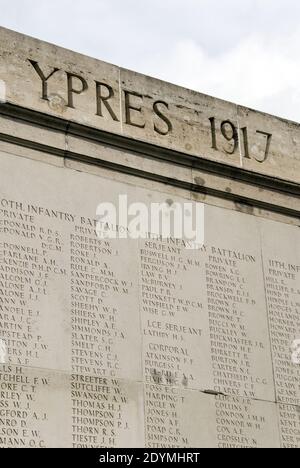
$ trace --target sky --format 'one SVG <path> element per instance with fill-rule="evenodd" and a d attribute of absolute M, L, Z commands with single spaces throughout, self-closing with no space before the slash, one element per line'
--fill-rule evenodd
<path fill-rule="evenodd" d="M 114 64 L 208 94 L 295 121 L 300 122 L 300 0 L 83 0 L 0 0 L 0 25 Z"/>

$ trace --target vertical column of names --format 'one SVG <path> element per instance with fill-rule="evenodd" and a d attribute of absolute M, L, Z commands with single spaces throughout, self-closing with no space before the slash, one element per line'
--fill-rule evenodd
<path fill-rule="evenodd" d="M 62 321 L 50 307 L 46 305 L 55 285 L 67 278 L 67 270 L 63 261 L 65 249 L 59 227 L 53 225 L 53 219 L 59 216 L 61 221 L 68 221 L 67 214 L 59 213 L 41 207 L 11 200 L 1 199 L 0 230 L 1 237 L 0 249 L 0 337 L 7 354 L 5 362 L 15 363 L 19 365 L 51 367 L 57 365 L 50 361 L 49 351 L 52 352 L 54 338 L 50 331 L 53 330 L 56 337 L 59 331 L 57 328 Z M 52 327 L 47 328 L 45 324 L 49 318 L 52 314 Z"/>
<path fill-rule="evenodd" d="M 249 333 L 249 327 L 253 318 L 253 314 L 260 306 L 256 300 L 256 293 L 247 282 L 248 275 L 254 274 L 257 263 L 255 256 L 242 252 L 210 246 L 208 258 L 206 264 L 206 282 L 211 345 L 211 357 L 213 370 L 214 390 L 228 394 L 252 397 L 256 396 L 256 388 L 265 386 L 269 383 L 266 377 L 257 375 L 253 356 L 256 352 L 262 356 L 269 350 L 259 338 L 255 339 L 255 334 Z"/>
<path fill-rule="evenodd" d="M 300 306 L 300 257 L 299 244 L 300 240 L 299 229 L 295 227 L 268 221 L 261 221 L 262 249 L 264 265 L 265 284 L 270 330 L 277 402 L 300 406 L 300 320 L 299 316 Z"/>
<path fill-rule="evenodd" d="M 129 444 L 133 434 L 137 434 L 137 419 L 133 418 L 133 406 L 138 406 L 137 386 L 132 392 L 133 396 L 129 394 L 130 380 L 139 380 L 140 360 L 137 354 L 141 352 L 137 336 L 139 332 L 139 322 L 138 299 L 136 276 L 137 265 L 125 266 L 129 261 L 126 240 L 122 241 L 126 250 L 121 249 L 120 241 L 98 238 L 95 231 L 96 220 L 81 216 L 70 234 L 70 262 L 71 274 L 70 278 L 71 300 L 72 350 L 72 379 L 71 384 L 72 406 L 72 439 L 73 447 L 115 447 Z M 133 274 L 126 274 L 126 268 Z"/>
<path fill-rule="evenodd" d="M 265 266 L 265 274 L 266 292 L 270 325 L 273 360 L 277 396 L 280 402 L 296 405 L 300 405 L 300 358 L 297 354 L 297 346 L 300 354 L 300 264 L 290 263 L 279 257 L 266 259 Z"/>
<path fill-rule="evenodd" d="M 141 245 L 140 268 L 141 273 L 140 286 L 142 322 L 143 328 L 143 358 L 145 389 L 145 409 L 146 443 L 152 447 L 167 446 L 176 447 L 189 446 L 188 436 L 181 428 L 181 413 L 185 397 L 180 393 L 182 388 L 191 388 L 198 389 L 206 387 L 209 357 L 208 324 L 203 297 L 203 270 L 205 247 L 201 250 L 193 251 L 187 250 L 184 241 L 172 238 L 163 240 L 147 240 Z"/>

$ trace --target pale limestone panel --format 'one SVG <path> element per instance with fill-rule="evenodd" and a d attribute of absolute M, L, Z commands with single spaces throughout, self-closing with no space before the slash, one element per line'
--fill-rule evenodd
<path fill-rule="evenodd" d="M 300 320 L 299 316 L 300 304 L 300 239 L 299 228 L 269 221 L 261 221 L 261 225 L 265 280 L 273 359 L 277 400 L 282 403 L 294 405 L 300 405 Z"/>
<path fill-rule="evenodd" d="M 171 269 L 163 267 L 151 272 L 146 279 L 141 276 L 138 246 L 133 240 L 94 242 L 94 221 L 98 201 L 109 201 L 118 204 L 118 194 L 128 194 L 128 202 L 165 202 L 170 205 L 183 199 L 77 173 L 34 164 L 29 161 L 19 161 L 24 169 L 19 172 L 16 180 L 18 189 L 14 196 L 11 187 L 13 159 L 3 158 L 3 171 L 8 187 L 3 186 L 3 204 L 15 208 L 22 215 L 24 209 L 31 212 L 34 200 L 39 199 L 42 207 L 32 224 L 39 226 L 38 245 L 35 231 L 31 239 L 25 238 L 25 247 L 31 249 L 40 245 L 41 252 L 36 252 L 47 263 L 44 281 L 37 279 L 39 287 L 31 291 L 31 278 L 22 280 L 24 284 L 11 286 L 28 289 L 23 309 L 27 306 L 26 301 L 38 301 L 39 307 L 27 310 L 27 321 L 35 323 L 33 331 L 24 324 L 20 327 L 25 342 L 12 340 L 13 325 L 7 318 L 9 334 L 3 328 L 2 335 L 6 344 L 9 362 L 66 370 L 71 368 L 74 372 L 136 378 L 141 377 L 141 338 L 139 308 L 140 303 L 144 332 L 144 374 L 156 381 L 162 371 L 177 384 L 203 390 L 209 390 L 270 400 L 274 399 L 263 291 L 258 234 L 254 218 L 206 206 L 205 225 L 206 233 L 204 249 L 188 251 L 173 243 L 169 247 Z M 3 245 L 5 255 L 10 259 L 18 249 L 9 230 L 9 242 L 5 241 Z M 27 200 L 21 205 L 8 203 L 9 198 Z M 155 240 L 149 251 L 157 251 L 163 246 Z M 55 207 L 55 221 L 51 217 L 45 208 Z M 4 221 L 12 222 L 14 215 L 6 211 Z M 51 232 L 44 240 L 45 218 Z M 256 329 L 252 320 L 253 313 L 260 326 Z M 230 322 L 230 330 L 224 329 L 225 320 Z M 39 263 L 36 259 L 35 271 L 40 274 Z M 82 197 L 81 187 L 90 187 Z M 24 178 L 30 171 L 30 185 Z M 150 301 L 145 307 L 143 293 Z M 61 184 L 64 196 L 56 189 Z M 158 305 L 152 308 L 153 296 Z M 173 366 L 160 367 L 171 361 Z M 10 295 L 9 284 L 3 283 Z M 12 278 L 3 275 L 3 280 L 8 281 Z M 95 279 L 92 273 L 96 269 L 98 275 Z M 96 262 L 99 254 L 103 263 Z M 47 316 L 53 318 L 48 326 Z M 57 216 L 61 217 L 58 230 Z M 159 351 L 158 360 L 153 351 Z"/>
<path fill-rule="evenodd" d="M 123 240 L 124 249 L 116 240 L 103 241 L 97 238 L 95 232 L 96 211 L 99 201 L 117 202 L 117 194 L 130 189 L 108 181 L 65 169 L 60 169 L 31 161 L 1 154 L 1 172 L 3 179 L 1 190 L 1 337 L 5 347 L 4 362 L 30 366 L 123 378 L 141 379 L 141 343 L 138 298 L 138 279 L 137 246 L 131 241 Z"/>
<path fill-rule="evenodd" d="M 235 397 L 228 397 L 221 395 L 214 396 L 195 391 L 175 388 L 171 386 L 152 385 L 148 383 L 145 387 L 145 424 L 146 444 L 147 448 L 176 448 L 181 447 L 188 448 L 192 447 L 205 448 L 263 448 L 280 447 L 279 431 L 275 404 L 273 403 Z"/>
<path fill-rule="evenodd" d="M 234 104 L 223 101 L 161 81 L 126 70 L 121 69 L 121 87 L 128 91 L 138 91 L 141 97 L 131 97 L 132 107 L 141 107 L 141 112 L 130 111 L 132 123 L 140 125 L 145 124 L 145 128 L 139 128 L 135 126 L 126 124 L 125 112 L 123 108 L 123 119 L 125 123 L 123 127 L 124 134 L 139 140 L 145 140 L 179 151 L 200 156 L 238 166 L 240 165 L 240 154 L 236 150 L 232 155 L 233 145 L 229 142 L 223 139 L 220 152 L 212 148 L 212 139 L 210 118 L 215 117 L 218 123 L 229 120 L 237 127 L 237 110 Z M 153 112 L 153 103 L 163 100 L 168 103 L 169 109 L 160 105 L 160 109 L 172 123 L 172 131 L 163 136 L 153 130 L 155 125 L 162 131 L 166 131 L 166 126 Z"/>
<path fill-rule="evenodd" d="M 70 379 L 66 374 L 40 369 L 27 368 L 22 366 L 4 365 L 0 364 L 0 392 L 1 396 L 0 407 L 0 448 L 44 448 L 65 447 L 70 445 L 70 429 L 72 422 L 70 390 Z"/>
<path fill-rule="evenodd" d="M 237 199 L 242 196 L 246 203 L 248 201 L 248 209 L 250 213 L 259 210 L 254 206 L 263 202 L 266 204 L 293 210 L 299 211 L 299 201 L 298 197 L 294 197 L 287 193 L 271 190 L 253 185 L 246 182 L 236 180 L 233 178 L 225 178 L 221 175 L 210 174 L 202 171 L 193 169 L 192 172 L 193 184 L 205 193 L 210 189 L 219 190 L 225 198 L 229 194 Z M 236 209 L 238 209 L 240 204 L 239 202 L 232 202 L 236 204 Z"/>
<path fill-rule="evenodd" d="M 6 100 L 11 103 L 19 105 L 65 119 L 77 122 L 84 125 L 91 125 L 107 131 L 121 133 L 121 124 L 118 117 L 120 113 L 119 84 L 119 69 L 114 66 L 33 38 L 1 28 L 0 69 L 0 77 L 6 86 Z M 96 81 L 108 84 L 113 89 L 114 97 L 111 106 L 119 121 L 113 121 L 104 105 L 102 111 L 103 117 L 97 115 L 96 92 Z M 75 108 L 68 107 L 68 99 L 67 72 L 80 76 L 86 81 L 88 88 L 81 94 L 73 93 L 73 104 Z M 42 99 L 42 81 L 28 59 L 38 63 L 43 74 L 47 78 L 56 67 L 57 71 L 47 80 L 47 90 L 48 100 Z M 72 88 L 78 91 L 82 91 L 83 87 L 79 78 L 73 78 Z"/>
<path fill-rule="evenodd" d="M 0 411 L 0 447 L 29 448 L 71 448 L 140 447 L 144 446 L 143 415 L 143 385 L 116 379 L 108 379 L 97 376 L 82 375 L 61 373 L 54 371 L 6 365 L 0 365 L 0 392 L 1 396 Z"/>
<path fill-rule="evenodd" d="M 267 175 L 299 182 L 299 126 L 281 119 L 240 107 L 236 105 L 120 68 L 5 29 L 1 27 L 0 56 L 0 78 L 4 83 L 7 102 L 19 105 L 61 118 L 154 144 L 181 152 Z M 42 73 L 46 77 L 57 68 L 58 70 L 48 79 L 47 100 L 42 98 L 42 81 L 28 59 L 38 62 Z M 96 81 L 103 83 L 101 91 L 103 97 L 111 96 L 109 100 L 102 102 L 101 109 L 97 109 Z M 74 109 L 68 106 L 68 74 L 78 75 L 72 78 L 72 93 Z M 265 159 L 267 134 L 272 134 L 269 151 Z M 130 97 L 126 107 L 125 92 L 137 93 Z M 248 149 L 246 154 L 245 147 L 246 139 L 248 143 Z M 82 79 L 87 87 L 83 91 Z M 168 125 L 169 121 L 172 125 L 172 130 Z"/>

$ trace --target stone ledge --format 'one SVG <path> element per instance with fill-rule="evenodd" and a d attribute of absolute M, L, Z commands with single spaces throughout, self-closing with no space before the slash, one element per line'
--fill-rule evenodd
<path fill-rule="evenodd" d="M 0 134 L 1 141 L 65 159 L 81 162 L 164 183 L 193 192 L 233 201 L 236 203 L 271 211 L 300 219 L 300 212 L 298 208 L 300 193 L 300 186 L 296 183 L 232 167 L 228 165 L 157 147 L 157 146 L 99 130 L 10 104 L 1 104 L 0 109 L 0 115 L 12 122 L 13 133 L 9 131 L 10 126 L 6 125 L 4 130 Z M 43 141 L 39 133 L 35 131 L 36 128 L 42 129 Z M 200 184 L 199 179 L 205 180 L 205 184 Z M 18 132 L 17 128 L 21 128 L 22 132 Z M 100 151 L 105 147 L 106 151 Z"/>

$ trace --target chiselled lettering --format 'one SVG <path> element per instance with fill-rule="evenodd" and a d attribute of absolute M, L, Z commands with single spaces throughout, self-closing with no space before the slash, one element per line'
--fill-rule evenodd
<path fill-rule="evenodd" d="M 29 61 L 37 73 L 40 78 L 42 82 L 42 99 L 47 100 L 48 100 L 48 81 L 53 75 L 59 71 L 59 69 L 57 68 L 53 68 L 51 72 L 46 76 L 39 66 L 38 62 L 29 59 L 28 61 Z"/>

